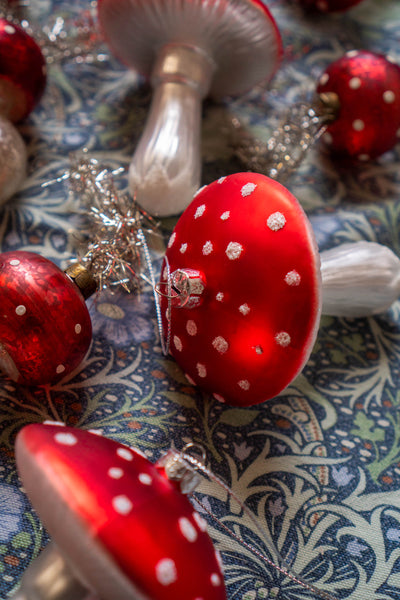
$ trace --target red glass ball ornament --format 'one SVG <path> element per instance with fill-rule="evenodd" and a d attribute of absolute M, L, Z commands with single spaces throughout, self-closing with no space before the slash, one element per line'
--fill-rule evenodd
<path fill-rule="evenodd" d="M 389 61 L 385 56 L 371 52 L 353 50 L 331 64 L 320 78 L 317 88 L 318 93 L 333 92 L 338 95 L 340 106 L 338 117 L 327 129 L 332 148 L 335 153 L 360 160 L 374 158 L 393 148 L 398 141 L 400 128 L 400 67 Z"/>
<path fill-rule="evenodd" d="M 49 260 L 34 253 L 22 251 L 0 253 L 0 368 L 16 382 L 28 385 L 35 385 L 55 382 L 71 372 L 83 359 L 89 347 L 92 337 L 91 320 L 84 300 L 78 288 L 65 273 Z"/>
<path fill-rule="evenodd" d="M 20 27 L 4 19 L 0 19 L 0 114 L 15 123 L 23 119 L 33 110 L 43 93 L 46 82 L 46 63 L 40 48 L 33 38 Z"/>
<path fill-rule="evenodd" d="M 316 10 L 324 13 L 344 11 L 347 10 L 361 2 L 361 0 L 298 0 L 300 4 L 304 5 L 307 9 Z"/>

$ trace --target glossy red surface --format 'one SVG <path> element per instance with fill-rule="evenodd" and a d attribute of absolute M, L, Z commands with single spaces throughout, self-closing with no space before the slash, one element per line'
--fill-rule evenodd
<path fill-rule="evenodd" d="M 248 405 L 259 403 L 276 395 L 287 386 L 303 367 L 311 351 L 319 324 L 320 306 L 319 258 L 309 223 L 297 201 L 283 186 L 262 175 L 251 173 L 239 173 L 219 180 L 202 189 L 180 218 L 170 239 L 166 253 L 171 272 L 183 268 L 200 270 L 207 284 L 199 304 L 181 308 L 171 306 L 171 353 L 187 375 L 195 384 L 221 397 L 229 404 Z M 161 298 L 164 330 L 169 331 L 166 316 L 169 300 Z M 161 282 L 165 284 L 168 272 L 163 268 Z"/>
<path fill-rule="evenodd" d="M 308 9 L 314 9 L 321 12 L 336 12 L 343 11 L 347 10 L 360 3 L 362 0 L 298 0 L 299 3 L 303 5 Z"/>
<path fill-rule="evenodd" d="M 78 540 L 74 539 L 68 527 L 62 530 L 58 515 L 73 513 L 81 529 L 98 544 L 132 583 L 132 599 L 139 597 L 133 593 L 135 589 L 150 600 L 224 600 L 226 596 L 222 575 L 213 546 L 202 521 L 187 498 L 177 491 L 174 485 L 169 482 L 145 456 L 116 442 L 86 431 L 48 424 L 26 426 L 18 435 L 16 445 L 17 465 L 26 491 L 50 535 L 57 535 L 56 543 L 61 550 L 68 548 L 68 558 L 75 562 L 74 566 L 91 585 L 101 593 L 102 598 L 115 600 L 120 597 L 117 589 L 109 591 L 104 580 L 107 576 L 96 569 L 96 556 L 79 560 L 80 553 L 88 550 Z M 81 573 L 85 562 L 89 563 L 92 573 Z M 100 579 L 103 587 L 98 589 Z"/>
<path fill-rule="evenodd" d="M 22 384 L 32 385 L 49 383 L 60 379 L 73 370 L 83 359 L 88 349 L 92 335 L 90 317 L 81 293 L 75 284 L 55 265 L 47 259 L 33 253 L 20 251 L 0 253 L 0 364 L 4 364 L 2 353 L 6 352 L 13 362 L 18 372 L 13 378 Z"/>
<path fill-rule="evenodd" d="M 320 79 L 317 89 L 318 92 L 334 92 L 338 95 L 341 106 L 337 120 L 327 129 L 332 149 L 337 154 L 363 160 L 376 157 L 389 150 L 399 141 L 400 125 L 400 67 L 381 55 L 367 51 L 351 51 L 330 65 Z"/>
<path fill-rule="evenodd" d="M 20 27 L 0 18 L 0 113 L 13 122 L 18 122 L 29 114 L 42 96 L 46 82 L 45 60 L 37 43 Z"/>

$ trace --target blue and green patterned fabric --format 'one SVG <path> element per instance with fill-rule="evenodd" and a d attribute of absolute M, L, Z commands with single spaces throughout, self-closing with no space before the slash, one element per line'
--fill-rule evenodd
<path fill-rule="evenodd" d="M 314 351 L 301 375 L 278 398 L 247 409 L 225 406 L 189 384 L 173 359 L 162 354 L 152 293 L 146 286 L 140 297 L 104 292 L 90 303 L 95 336 L 87 359 L 73 374 L 52 387 L 30 389 L 19 387 L 3 376 L 0 380 L 0 597 L 5 600 L 18 585 L 22 573 L 49 540 L 24 492 L 15 469 L 14 438 L 24 424 L 55 420 L 86 429 L 98 429 L 111 438 L 139 448 L 154 462 L 169 447 L 181 448 L 190 441 L 202 444 L 206 452 L 208 465 L 252 511 L 265 537 L 216 483 L 203 481 L 197 494 L 204 505 L 267 558 L 283 562 L 301 578 L 341 600 L 400 600 L 400 301 L 375 318 L 354 319 L 323 317 Z M 46 94 L 30 118 L 19 127 L 29 149 L 29 176 L 19 193 L 0 209 L 0 251 L 20 249 L 38 252 L 65 268 L 77 252 L 78 233 L 82 226 L 79 199 L 72 197 L 65 181 L 41 187 L 69 170 L 69 154 L 83 148 L 112 168 L 127 167 L 142 130 L 151 95 L 148 85 L 101 48 L 102 60 L 93 62 L 66 61 L 50 66 Z M 400 0 L 365 0 L 344 14 L 307 15 L 296 0 L 269 0 L 268 4 L 282 32 L 285 47 L 283 64 L 269 89 L 257 88 L 241 99 L 216 105 L 209 101 L 203 105 L 203 184 L 243 168 L 230 145 L 227 123 L 234 116 L 265 140 L 287 105 L 311 96 L 318 76 L 329 63 L 350 49 L 363 48 L 389 54 L 400 63 Z M 310 216 L 321 251 L 347 241 L 368 240 L 381 242 L 400 255 L 400 145 L 375 162 L 349 168 L 333 161 L 321 140 L 308 153 L 300 168 L 285 182 Z M 198 506 L 209 522 L 209 531 L 222 555 L 229 600 L 303 600 L 317 597 L 232 538 Z M 53 12 L 67 7 L 50 0 L 31 1 L 43 22 Z M 176 220 L 163 219 L 161 229 L 166 240 Z M 88 6 L 83 0 L 68 3 L 68 9 L 78 12 Z M 122 173 L 117 184 L 124 188 L 126 175 Z"/>

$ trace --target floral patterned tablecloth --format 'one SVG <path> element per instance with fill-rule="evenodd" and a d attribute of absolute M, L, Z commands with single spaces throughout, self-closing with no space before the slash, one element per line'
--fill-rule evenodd
<path fill-rule="evenodd" d="M 24 424 L 54 419 L 84 429 L 99 429 L 109 437 L 141 449 L 153 461 L 171 445 L 180 448 L 188 441 L 201 442 L 207 454 L 208 464 L 252 510 L 266 535 L 267 543 L 224 491 L 213 483 L 202 482 L 198 496 L 206 506 L 264 554 L 277 561 L 276 548 L 294 573 L 342 600 L 395 600 L 400 598 L 400 375 L 400 301 L 378 317 L 358 320 L 323 317 L 314 351 L 304 371 L 282 395 L 264 404 L 245 409 L 224 406 L 189 384 L 172 358 L 162 356 L 151 289 L 145 288 L 140 297 L 105 293 L 90 303 L 95 335 L 86 361 L 71 375 L 53 387 L 30 389 L 19 387 L 4 377 L 0 379 L 0 597 L 4 599 L 16 588 L 23 571 L 49 539 L 24 494 L 16 472 L 13 447 L 16 433 Z M 127 166 L 138 140 L 149 105 L 150 91 L 144 82 L 101 49 L 95 62 L 64 61 L 50 67 L 46 93 L 30 119 L 19 127 L 29 147 L 29 176 L 19 193 L 0 210 L 0 250 L 22 249 L 39 252 L 64 268 L 75 255 L 81 220 L 79 200 L 71 196 L 65 181 L 42 188 L 42 184 L 63 174 L 69 167 L 69 153 L 87 147 L 91 154 L 111 167 Z M 324 66 L 348 50 L 361 47 L 389 54 L 400 63 L 400 4 L 398 0 L 366 0 L 346 13 L 325 16 L 305 14 L 296 0 L 268 0 L 281 30 L 285 46 L 284 62 L 269 90 L 257 88 L 243 98 L 220 105 L 205 102 L 203 122 L 203 184 L 243 168 L 230 145 L 229 125 L 232 114 L 258 136 L 265 140 L 285 106 L 310 95 Z M 310 216 L 321 250 L 342 242 L 365 239 L 381 242 L 400 254 L 400 160 L 399 147 L 373 163 L 351 168 L 333 162 L 325 146 L 319 141 L 287 184 Z M 229 600 L 283 599 L 300 600 L 316 596 L 268 565 L 211 521 L 209 530 L 224 561 Z M 32 7 L 43 22 L 59 4 L 50 0 L 32 1 Z M 160 226 L 167 240 L 175 219 L 165 219 Z M 83 0 L 68 3 L 68 10 L 78 11 L 88 7 Z M 118 184 L 125 186 L 123 173 Z"/>

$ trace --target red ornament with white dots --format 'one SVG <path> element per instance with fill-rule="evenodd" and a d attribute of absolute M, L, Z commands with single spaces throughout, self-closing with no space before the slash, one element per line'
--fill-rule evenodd
<path fill-rule="evenodd" d="M 22 251 L 12 251 L 0 254 L 0 368 L 16 382 L 31 385 L 50 383 L 60 379 L 72 371 L 83 359 L 89 347 L 92 337 L 91 320 L 83 297 L 79 289 L 64 272 L 49 260 L 34 253 Z"/>
<path fill-rule="evenodd" d="M 300 4 L 304 6 L 308 9 L 314 9 L 318 11 L 323 13 L 345 11 L 360 3 L 362 0 L 298 0 Z"/>
<path fill-rule="evenodd" d="M 159 290 L 170 290 L 172 298 L 161 297 L 164 330 L 170 335 L 170 351 L 187 376 L 189 380 L 230 404 L 249 405 L 261 402 L 276 395 L 287 386 L 303 367 L 311 351 L 319 324 L 320 310 L 320 286 L 319 257 L 310 225 L 298 202 L 285 187 L 263 175 L 252 173 L 238 173 L 221 179 L 201 189 L 180 218 L 169 241 Z M 181 283 L 186 274 L 186 286 Z"/>
<path fill-rule="evenodd" d="M 333 152 L 339 155 L 363 161 L 376 157 L 393 148 L 399 140 L 400 128 L 400 67 L 382 55 L 367 51 L 355 51 L 349 52 L 344 56 L 331 64 L 320 78 L 317 89 L 318 93 L 332 92 L 338 95 L 340 106 L 338 116 L 334 122 L 329 126 L 325 135 L 329 140 Z"/>
<path fill-rule="evenodd" d="M 226 593 L 218 555 L 206 530 L 206 523 L 194 509 L 187 497 L 177 490 L 175 482 L 171 481 L 139 451 L 91 432 L 53 424 L 35 424 L 24 427 L 18 435 L 16 443 L 16 458 L 19 472 L 25 489 L 33 505 L 53 539 L 78 578 L 105 600 L 133 599 L 164 600 L 226 600 Z"/>
<path fill-rule="evenodd" d="M 32 111 L 41 97 L 45 88 L 46 80 L 46 70 L 45 60 L 40 48 L 33 38 L 20 27 L 0 17 L 0 114 L 14 123 L 23 119 Z"/>

